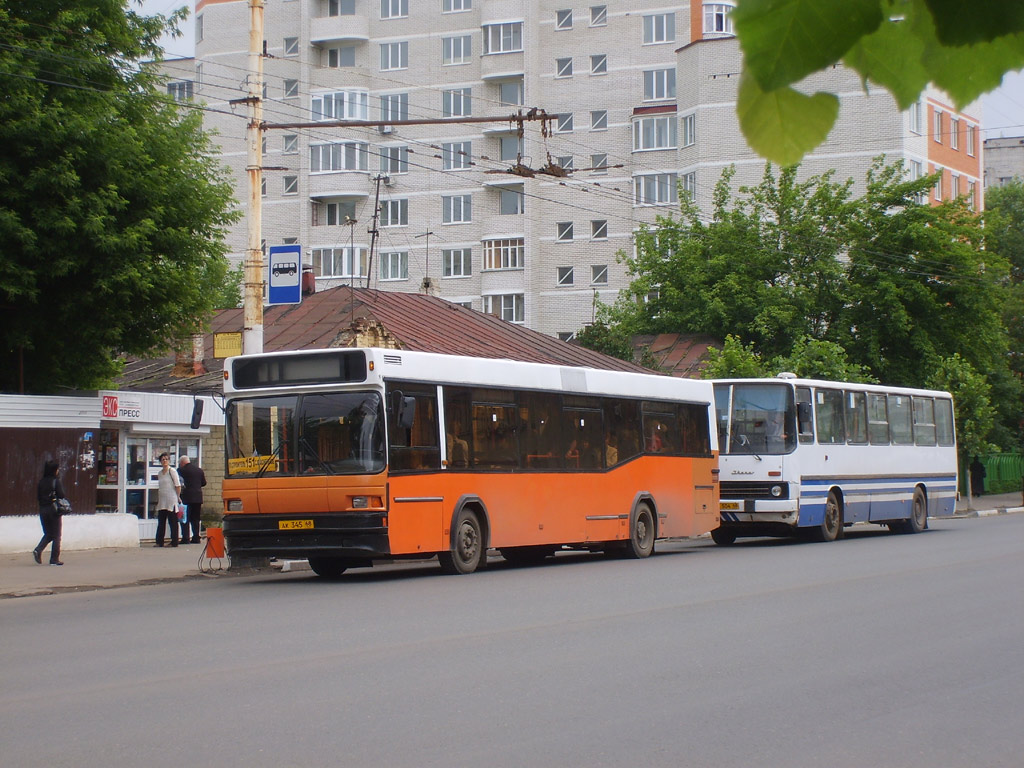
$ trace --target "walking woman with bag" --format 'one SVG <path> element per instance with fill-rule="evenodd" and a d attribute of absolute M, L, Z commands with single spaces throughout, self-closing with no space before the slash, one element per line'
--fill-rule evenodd
<path fill-rule="evenodd" d="M 44 548 L 52 542 L 49 565 L 64 565 L 60 560 L 60 549 L 62 529 L 62 518 L 56 500 L 66 498 L 58 473 L 59 465 L 54 460 L 47 460 L 44 465 L 43 475 L 37 486 L 37 495 L 40 519 L 44 535 L 33 552 L 35 563 L 42 564 L 41 556 Z"/>

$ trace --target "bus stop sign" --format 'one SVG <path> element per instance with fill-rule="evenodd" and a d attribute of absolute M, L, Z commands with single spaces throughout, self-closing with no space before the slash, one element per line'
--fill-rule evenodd
<path fill-rule="evenodd" d="M 269 280 L 268 305 L 297 303 L 301 303 L 301 247 L 297 244 L 279 246 L 271 246 L 269 250 Z"/>

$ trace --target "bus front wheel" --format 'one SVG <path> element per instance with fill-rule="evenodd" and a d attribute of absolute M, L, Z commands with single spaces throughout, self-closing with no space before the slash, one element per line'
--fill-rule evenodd
<path fill-rule="evenodd" d="M 458 513 L 453 533 L 451 551 L 439 553 L 439 561 L 443 572 L 451 574 L 465 574 L 474 572 L 482 563 L 484 555 L 484 546 L 480 523 L 476 514 L 469 510 L 463 509 Z"/>
<path fill-rule="evenodd" d="M 819 541 L 826 542 L 832 542 L 842 537 L 843 528 L 842 507 L 834 491 L 830 491 L 826 502 L 823 520 L 818 527 L 814 529 L 815 538 Z"/>
<path fill-rule="evenodd" d="M 310 567 L 319 577 L 323 578 L 332 579 L 340 577 L 347 569 L 347 562 L 341 558 L 319 557 L 310 557 L 308 560 Z"/>
<path fill-rule="evenodd" d="M 909 519 L 903 522 L 901 530 L 905 533 L 920 533 L 927 529 L 927 520 L 928 516 L 927 501 L 921 488 L 916 488 L 914 494 L 912 502 L 912 511 Z"/>
<path fill-rule="evenodd" d="M 737 534 L 732 530 L 720 527 L 711 531 L 712 540 L 718 545 L 723 546 L 729 546 L 735 543 L 737 536 Z"/>
<path fill-rule="evenodd" d="M 636 559 L 645 558 L 651 555 L 654 550 L 656 529 L 653 513 L 650 506 L 642 501 L 637 507 L 633 520 L 629 539 L 626 543 L 625 553 L 628 558 Z"/>

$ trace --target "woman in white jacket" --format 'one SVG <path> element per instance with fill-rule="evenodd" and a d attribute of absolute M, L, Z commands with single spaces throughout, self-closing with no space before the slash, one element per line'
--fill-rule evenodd
<path fill-rule="evenodd" d="M 164 453 L 159 456 L 162 468 L 158 474 L 158 497 L 157 504 L 158 520 L 155 547 L 164 547 L 165 527 L 169 524 L 171 532 L 171 547 L 178 547 L 179 527 L 177 513 L 177 507 L 180 502 L 181 481 L 177 472 L 170 464 L 169 454 Z"/>

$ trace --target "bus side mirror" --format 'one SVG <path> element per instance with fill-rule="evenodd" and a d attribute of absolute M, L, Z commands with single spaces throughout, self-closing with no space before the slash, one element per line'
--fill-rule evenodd
<path fill-rule="evenodd" d="M 199 429 L 201 423 L 204 407 L 204 401 L 198 398 L 194 400 L 192 415 L 190 423 L 190 429 Z"/>
<path fill-rule="evenodd" d="M 404 429 L 410 429 L 415 421 L 416 401 L 415 397 L 406 397 L 404 396 L 400 398 L 397 416 L 397 420 L 400 427 Z"/>
<path fill-rule="evenodd" d="M 798 430 L 799 434 L 812 434 L 812 411 L 811 404 L 807 402 L 801 402 L 797 404 Z"/>

